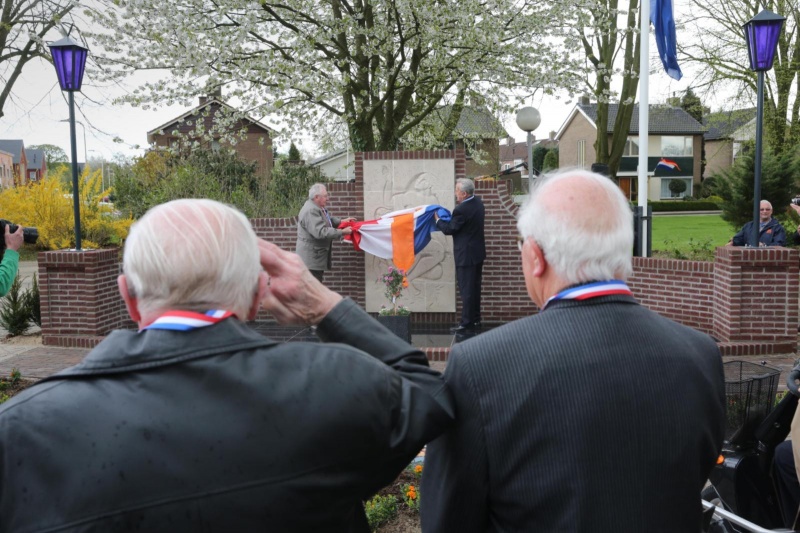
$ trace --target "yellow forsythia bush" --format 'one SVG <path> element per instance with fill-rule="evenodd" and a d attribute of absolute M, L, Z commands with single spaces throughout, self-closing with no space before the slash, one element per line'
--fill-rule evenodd
<path fill-rule="evenodd" d="M 71 248 L 75 247 L 74 234 L 73 201 L 71 191 L 64 185 L 66 174 L 70 171 L 66 166 L 48 174 L 45 179 L 31 184 L 3 190 L 0 194 L 0 217 L 17 224 L 36 227 L 39 233 L 38 247 L 51 250 Z M 119 217 L 110 205 L 100 205 L 100 201 L 111 193 L 111 189 L 102 190 L 102 175 L 100 170 L 93 172 L 87 165 L 79 178 L 80 208 L 82 248 L 99 248 L 110 245 L 121 245 L 126 236 L 134 219 Z"/>

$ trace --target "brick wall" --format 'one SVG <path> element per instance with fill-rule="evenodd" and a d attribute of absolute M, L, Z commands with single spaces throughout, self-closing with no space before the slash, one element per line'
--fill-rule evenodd
<path fill-rule="evenodd" d="M 666 317 L 708 333 L 712 332 L 712 311 L 710 303 L 714 292 L 714 262 L 686 261 L 633 257 L 633 275 L 629 280 L 629 285 L 635 296 L 642 304 Z"/>
<path fill-rule="evenodd" d="M 43 343 L 47 345 L 86 347 L 94 346 L 102 337 L 123 324 L 126 313 L 117 289 L 117 277 L 119 273 L 119 249 L 41 252 L 38 257 Z"/>
<path fill-rule="evenodd" d="M 645 306 L 667 317 L 715 336 L 724 354 L 742 355 L 793 352 L 796 344 L 800 282 L 800 255 L 797 250 L 779 248 L 758 250 L 739 248 L 718 248 L 714 263 L 642 258 L 633 258 L 634 273 L 629 282 L 636 297 Z M 79 252 L 43 252 L 39 258 L 44 343 L 65 346 L 92 346 L 112 329 L 134 327 L 115 288 L 119 269 L 117 249 Z M 499 324 L 534 314 L 537 308 L 527 296 L 516 240 L 516 217 L 518 208 L 512 200 L 509 180 L 487 180 L 476 183 L 476 194 L 482 198 L 486 208 L 487 259 L 483 270 L 482 316 L 486 324 Z M 434 152 L 381 152 L 356 155 L 355 183 L 329 183 L 329 208 L 336 217 L 363 216 L 363 160 L 368 159 L 455 158 L 455 177 L 464 176 L 465 162 L 463 151 L 438 151 Z M 355 252 L 349 243 L 334 242 L 333 270 L 325 274 L 325 285 L 365 306 L 365 262 L 362 252 Z M 280 219 L 258 219 L 251 221 L 258 236 L 271 241 L 286 250 L 294 251 L 296 236 L 296 217 Z M 456 295 L 456 313 L 414 313 L 413 322 L 454 324 L 460 314 L 460 303 Z M 269 319 L 267 313 L 261 313 L 259 320 Z"/>

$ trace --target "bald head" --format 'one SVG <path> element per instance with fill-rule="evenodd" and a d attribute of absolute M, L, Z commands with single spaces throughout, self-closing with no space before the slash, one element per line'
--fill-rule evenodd
<path fill-rule="evenodd" d="M 222 308 L 233 312 L 244 321 L 257 290 L 260 268 L 257 238 L 247 218 L 235 209 L 215 201 L 199 199 L 181 199 L 154 207 L 135 223 L 125 244 L 124 271 L 128 288 L 137 300 L 140 311 L 144 315 L 171 309 L 202 311 Z"/>
<path fill-rule="evenodd" d="M 518 219 L 518 230 L 523 237 L 532 238 L 541 248 L 547 262 L 560 278 L 569 284 L 598 280 L 625 279 L 630 274 L 633 239 L 632 212 L 623 194 L 611 180 L 601 175 L 581 170 L 566 170 L 540 179 Z"/>

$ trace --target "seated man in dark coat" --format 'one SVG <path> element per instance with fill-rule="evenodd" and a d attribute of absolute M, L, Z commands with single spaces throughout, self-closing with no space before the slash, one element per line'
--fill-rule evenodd
<path fill-rule="evenodd" d="M 450 425 L 452 406 L 440 375 L 428 367 L 425 354 L 399 339 L 354 304 L 322 286 L 307 270 L 298 256 L 258 239 L 244 214 L 212 200 L 179 200 L 153 208 L 135 224 L 125 245 L 124 270 L 117 283 L 130 315 L 141 330 L 113 332 L 78 365 L 42 381 L 0 406 L 0 531 L 98 531 L 197 532 L 202 531 L 369 532 L 361 502 L 392 481 L 426 443 Z M 262 306 L 281 322 L 313 324 L 324 343 L 276 343 L 245 325 Z"/>
<path fill-rule="evenodd" d="M 786 234 L 784 228 L 777 220 L 772 217 L 773 209 L 770 201 L 762 200 L 760 203 L 759 247 L 774 246 L 784 246 L 786 243 Z M 753 233 L 754 221 L 749 221 L 744 226 L 727 244 L 735 246 L 744 246 L 750 243 L 751 237 Z"/>

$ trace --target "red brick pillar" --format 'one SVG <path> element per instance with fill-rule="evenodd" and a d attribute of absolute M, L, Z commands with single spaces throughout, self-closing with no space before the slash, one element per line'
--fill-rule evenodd
<path fill-rule="evenodd" d="M 716 249 L 715 258 L 713 308 L 713 333 L 720 341 L 733 343 L 740 342 L 784 343 L 787 353 L 793 352 L 796 346 L 798 319 L 798 292 L 800 288 L 800 267 L 798 263 L 800 256 L 797 250 L 786 248 L 769 248 L 755 249 L 739 247 L 721 247 Z"/>
<path fill-rule="evenodd" d="M 93 347 L 108 333 L 121 325 L 127 314 L 117 288 L 116 279 L 120 272 L 119 250 L 114 248 L 97 250 L 40 252 L 38 258 L 43 344 L 71 347 Z"/>

